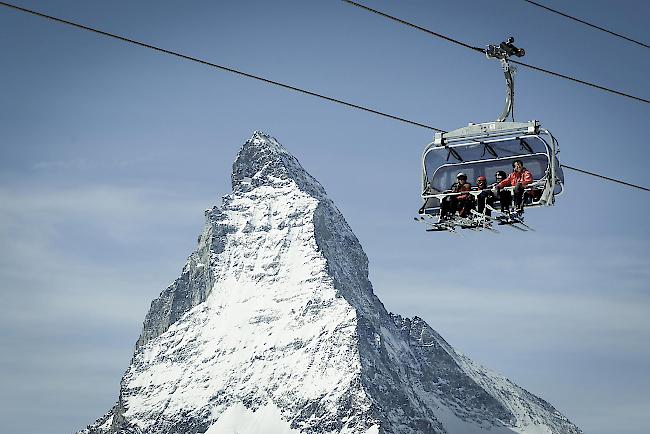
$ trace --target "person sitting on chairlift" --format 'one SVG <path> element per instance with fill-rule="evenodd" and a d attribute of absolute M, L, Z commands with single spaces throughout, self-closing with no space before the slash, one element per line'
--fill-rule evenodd
<path fill-rule="evenodd" d="M 458 195 L 458 212 L 461 217 L 467 217 L 471 215 L 471 211 L 475 206 L 475 200 L 473 195 L 469 193 Z M 461 188 L 460 192 L 468 192 L 472 190 L 471 184 L 466 182 Z"/>
<path fill-rule="evenodd" d="M 444 197 L 441 203 L 440 220 L 444 220 L 451 214 L 458 212 L 461 217 L 467 217 L 471 211 L 470 211 L 473 206 L 473 195 L 466 193 L 465 194 L 451 195 Z M 450 191 L 453 193 L 469 192 L 471 189 L 471 185 L 467 181 L 467 175 L 461 172 L 457 173 L 457 181 L 450 187 Z"/>
<path fill-rule="evenodd" d="M 495 193 L 488 187 L 487 182 L 485 176 L 479 176 L 476 181 L 477 185 L 477 188 L 480 192 L 477 197 L 477 209 L 478 213 L 488 215 L 486 216 L 491 216 L 491 212 L 490 208 L 486 207 L 486 203 L 491 207 L 494 203 L 496 199 Z M 505 172 L 500 171 L 503 175 L 503 177 L 497 180 L 498 183 L 501 179 L 505 179 L 506 175 Z M 497 171 L 497 176 L 499 173 Z"/>
<path fill-rule="evenodd" d="M 512 162 L 513 171 L 507 178 L 499 182 L 496 187 L 498 191 L 501 208 L 502 211 L 509 211 L 514 195 L 514 200 L 515 210 L 520 213 L 523 213 L 523 207 L 525 187 L 533 182 L 533 177 L 530 171 L 523 166 L 523 162 L 518 159 Z M 503 187 L 513 186 L 514 188 L 512 193 Z"/>

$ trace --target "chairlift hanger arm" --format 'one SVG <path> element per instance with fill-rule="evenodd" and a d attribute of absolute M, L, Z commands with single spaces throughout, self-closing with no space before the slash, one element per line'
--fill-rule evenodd
<path fill-rule="evenodd" d="M 513 121 L 514 119 L 513 107 L 514 101 L 514 69 L 510 67 L 508 61 L 504 59 L 500 59 L 504 73 L 506 81 L 506 96 L 504 109 L 497 119 L 498 122 L 502 122 L 506 120 L 511 113 L 513 114 Z"/>
<path fill-rule="evenodd" d="M 484 52 L 488 59 L 495 58 L 500 60 L 506 81 L 506 97 L 504 109 L 497 119 L 497 122 L 502 122 L 506 120 L 510 114 L 514 122 L 514 78 L 515 68 L 511 67 L 508 61 L 510 56 L 524 57 L 525 53 L 525 49 L 514 46 L 514 38 L 510 37 L 506 41 L 502 42 L 498 45 L 488 45 Z"/>

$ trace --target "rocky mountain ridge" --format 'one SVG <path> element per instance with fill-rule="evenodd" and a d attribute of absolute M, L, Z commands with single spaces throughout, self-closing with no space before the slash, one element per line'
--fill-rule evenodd
<path fill-rule="evenodd" d="M 574 434 L 582 432 L 546 402 L 460 354 L 420 318 L 411 319 L 388 313 L 373 291 L 368 278 L 368 260 L 352 230 L 320 184 L 274 138 L 256 131 L 241 149 L 232 167 L 232 193 L 224 197 L 222 205 L 206 211 L 206 224 L 199 238 L 197 250 L 190 255 L 180 277 L 151 304 L 131 363 L 122 380 L 117 405 L 81 433 L 88 434 L 125 433 L 240 433 L 318 433 L 363 434 L 470 433 Z"/>

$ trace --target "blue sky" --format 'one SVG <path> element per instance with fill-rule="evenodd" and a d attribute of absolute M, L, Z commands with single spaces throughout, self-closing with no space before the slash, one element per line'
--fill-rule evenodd
<path fill-rule="evenodd" d="M 256 129 L 274 135 L 323 185 L 345 216 L 367 251 L 374 288 L 390 312 L 421 316 L 459 350 L 552 403 L 589 434 L 642 434 L 650 423 L 650 379 L 649 258 L 648 193 L 566 171 L 566 190 L 555 206 L 526 214 L 535 233 L 469 234 L 463 237 L 427 233 L 411 219 L 419 206 L 420 157 L 433 132 L 246 79 L 2 8 L 0 12 L 0 246 L 0 331 L 0 431 L 16 433 L 73 432 L 94 420 L 113 404 L 150 301 L 177 277 L 203 225 L 203 211 L 229 192 L 230 167 L 238 149 Z M 495 119 L 503 107 L 504 78 L 497 62 L 340 2 L 258 1 L 190 3 L 62 0 L 57 2 L 16 1 L 20 5 L 448 130 Z M 541 10 L 521 0 L 413 0 L 408 2 L 368 1 L 368 5 L 479 47 L 513 35 L 526 52 L 525 62 L 650 98 L 648 50 Z M 521 68 L 516 75 L 516 117 L 520 120 L 539 119 L 560 141 L 562 163 L 649 186 L 645 127 L 650 106 Z M 544 1 L 549 5 L 645 42 L 650 41 L 650 4 L 642 1 Z"/>

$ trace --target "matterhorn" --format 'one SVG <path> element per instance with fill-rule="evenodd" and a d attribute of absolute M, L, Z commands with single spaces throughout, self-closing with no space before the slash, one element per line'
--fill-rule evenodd
<path fill-rule="evenodd" d="M 195 251 L 189 257 L 180 276 L 152 302 L 130 364 L 121 381 L 117 402 L 107 413 L 79 433 L 163 434 L 444 434 L 574 434 L 582 432 L 550 404 L 459 353 L 419 317 L 407 318 L 388 312 L 374 293 L 368 277 L 368 258 L 350 227 L 318 181 L 307 173 L 296 159 L 271 136 L 256 131 L 239 151 L 232 169 L 232 193 L 224 196 L 221 205 L 205 211 L 206 222 Z"/>

